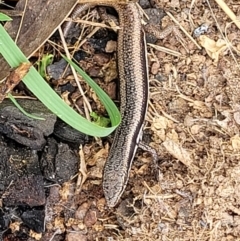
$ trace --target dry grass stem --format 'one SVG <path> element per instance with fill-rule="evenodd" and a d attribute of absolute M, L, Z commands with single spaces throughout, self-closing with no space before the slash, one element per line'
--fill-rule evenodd
<path fill-rule="evenodd" d="M 198 44 L 192 37 L 179 23 L 170 12 L 166 12 L 167 14 L 172 20 L 185 34 L 198 48 L 199 49 L 201 49 L 201 45 L 200 47 Z"/>
<path fill-rule="evenodd" d="M 85 111 L 86 117 L 89 121 L 90 120 L 90 116 L 89 112 L 92 112 L 92 109 L 90 104 L 87 99 L 81 86 L 80 83 L 79 79 L 75 70 L 72 66 L 70 66 L 73 74 L 76 81 L 76 83 L 82 96 L 84 100 L 85 105 L 83 106 L 85 107 L 86 104 L 87 108 L 85 108 Z M 61 28 L 57 29 L 59 30 L 60 35 L 63 45 L 66 55 L 70 60 L 71 58 L 70 53 L 69 53 L 66 42 L 65 41 L 65 37 L 64 39 L 63 33 Z"/>

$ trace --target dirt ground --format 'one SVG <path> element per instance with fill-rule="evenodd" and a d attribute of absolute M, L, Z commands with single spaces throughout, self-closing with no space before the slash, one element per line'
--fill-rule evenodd
<path fill-rule="evenodd" d="M 183 38 L 181 42 L 173 35 L 169 36 L 162 40 L 158 40 L 155 44 L 173 50 L 170 54 L 156 50 L 148 45 L 149 74 L 150 90 L 149 105 L 144 132 L 144 139 L 151 146 L 155 148 L 159 156 L 158 169 L 154 164 L 149 153 L 138 150 L 130 174 L 130 178 L 126 189 L 119 204 L 116 208 L 110 209 L 106 206 L 102 191 L 102 170 L 109 151 L 109 140 L 103 140 L 101 146 L 97 140 L 85 145 L 80 153 L 82 157 L 81 168 L 81 174 L 85 172 L 87 176 L 79 174 L 78 178 L 68 182 L 61 186 L 54 186 L 50 191 L 46 208 L 46 233 L 40 235 L 32 234 L 32 237 L 43 240 L 62 240 L 58 234 L 66 233 L 66 240 L 134 240 L 141 240 L 188 241 L 218 240 L 225 241 L 240 240 L 240 166 L 239 162 L 240 144 L 239 128 L 240 122 L 240 76 L 239 72 L 240 30 L 229 18 L 214 0 L 206 1 L 197 1 L 158 0 L 157 6 L 166 12 L 170 12 L 181 26 L 192 36 L 194 30 L 204 24 L 208 26 L 207 31 L 197 38 L 193 37 L 197 45 L 181 31 Z M 240 1 L 226 0 L 226 3 L 236 15 L 240 16 Z M 163 28 L 174 23 L 167 14 L 161 21 Z M 109 93 L 115 92 L 115 87 L 110 87 Z M 110 69 L 110 76 L 114 76 L 109 66 L 103 70 Z M 78 180 L 77 191 L 75 181 Z M 82 186 L 80 183 L 86 178 Z M 139 2 L 144 5 L 144 1 Z"/>

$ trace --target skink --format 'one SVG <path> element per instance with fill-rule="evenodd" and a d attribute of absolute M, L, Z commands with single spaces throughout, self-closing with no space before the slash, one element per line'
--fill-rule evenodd
<path fill-rule="evenodd" d="M 117 4 L 113 2 L 102 3 L 95 3 L 98 5 L 106 5 L 115 8 L 119 15 L 120 29 L 118 32 L 118 67 L 120 82 L 120 109 L 122 117 L 122 122 L 115 132 L 114 138 L 107 161 L 104 168 L 103 179 L 103 190 L 108 207 L 114 207 L 118 202 L 127 185 L 132 164 L 142 133 L 142 129 L 147 109 L 148 95 L 148 76 L 145 38 L 142 29 L 140 15 L 136 3 L 131 3 L 124 5 Z M 86 7 L 86 5 L 78 5 L 70 16 L 75 19 Z"/>

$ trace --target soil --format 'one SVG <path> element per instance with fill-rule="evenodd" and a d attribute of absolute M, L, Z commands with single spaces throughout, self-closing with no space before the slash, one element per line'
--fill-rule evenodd
<path fill-rule="evenodd" d="M 160 1 L 155 1 L 155 8 L 160 9 L 156 18 L 162 18 L 159 26 L 164 28 L 174 23 L 166 13 L 170 12 L 181 26 L 189 33 L 198 44 L 197 45 L 181 31 L 183 40 L 173 34 L 155 43 L 173 51 L 167 53 L 148 46 L 150 94 L 143 139 L 158 152 L 159 160 L 156 167 L 149 153 L 138 149 L 130 174 L 129 182 L 118 206 L 111 209 L 106 206 L 102 190 L 102 172 L 111 144 L 111 137 L 100 140 L 94 139 L 77 150 L 80 158 L 78 175 L 59 185 L 49 187 L 45 205 L 45 231 L 39 233 L 32 231 L 28 233 L 28 240 L 126 240 L 172 240 L 176 241 L 211 240 L 231 241 L 240 239 L 240 166 L 239 162 L 240 144 L 240 95 L 239 72 L 240 30 L 227 16 L 215 1 Z M 108 93 L 115 101 L 118 97 L 116 58 L 116 34 L 102 28 L 89 40 L 81 48 L 75 55 L 81 65 Z M 65 79 L 51 80 L 56 89 L 61 90 L 70 84 L 75 87 L 71 74 Z M 103 107 L 88 88 L 84 86 L 94 110 L 104 114 Z M 70 92 L 69 87 L 62 96 L 76 101 L 81 110 L 83 103 L 76 90 Z M 231 0 L 224 1 L 238 17 L 240 13 L 240 2 Z M 20 223 L 11 223 L 12 233 L 16 233 Z M 141 7 L 150 8 L 149 1 L 140 1 Z M 193 31 L 197 29 L 203 31 L 199 37 L 194 37 Z M 83 34 L 88 35 L 94 27 L 90 26 Z M 51 49 L 48 42 L 42 50 Z M 73 35 L 69 41 L 73 41 Z"/>

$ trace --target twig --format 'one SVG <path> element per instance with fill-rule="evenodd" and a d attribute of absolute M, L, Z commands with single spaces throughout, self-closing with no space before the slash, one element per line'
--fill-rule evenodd
<path fill-rule="evenodd" d="M 86 97 L 84 93 L 80 84 L 79 79 L 75 70 L 72 66 L 70 66 L 75 79 L 79 90 L 84 100 L 84 105 L 85 103 L 84 108 L 86 104 L 87 107 L 89 108 L 85 108 L 85 113 L 88 120 L 90 120 L 89 110 L 91 113 L 92 111 L 92 110 L 91 106 Z M 64 47 L 64 49 L 68 58 L 70 59 L 71 57 L 69 52 L 65 41 L 64 40 L 63 32 L 62 31 L 61 27 L 58 28 L 60 35 L 61 39 Z"/>
<path fill-rule="evenodd" d="M 226 4 L 223 0 L 215 0 L 219 5 L 222 9 L 232 21 L 236 24 L 239 29 L 240 29 L 240 22 L 237 18 L 236 16 L 232 11 Z"/>
<path fill-rule="evenodd" d="M 17 34 L 15 40 L 15 42 L 16 44 L 20 33 L 23 21 L 23 20 L 25 16 L 26 9 L 28 4 L 28 0 L 26 0 L 24 7 L 23 15 L 22 15 L 20 23 Z"/>
<path fill-rule="evenodd" d="M 170 12 L 166 12 L 166 13 L 173 21 L 185 34 L 200 50 L 201 48 L 198 44 L 192 37 L 179 23 Z"/>

